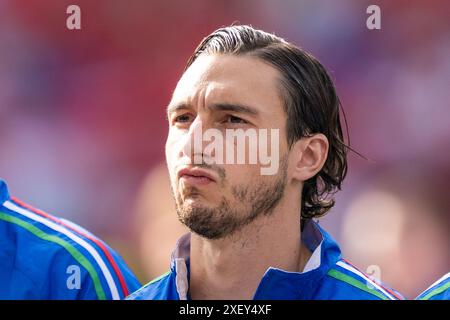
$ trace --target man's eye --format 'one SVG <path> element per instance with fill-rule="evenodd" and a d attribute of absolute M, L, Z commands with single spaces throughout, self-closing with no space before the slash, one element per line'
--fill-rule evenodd
<path fill-rule="evenodd" d="M 245 120 L 235 116 L 231 115 L 229 115 L 228 117 L 227 115 L 226 122 L 229 123 L 237 124 L 242 123 L 247 123 L 247 121 L 245 121 Z"/>
<path fill-rule="evenodd" d="M 178 115 L 180 116 L 175 117 L 174 121 L 176 122 L 185 123 L 190 121 L 191 120 L 191 116 L 188 114 L 184 114 L 182 115 Z"/>

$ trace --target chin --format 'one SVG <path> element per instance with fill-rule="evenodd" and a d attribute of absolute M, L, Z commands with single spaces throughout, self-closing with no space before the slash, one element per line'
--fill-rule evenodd
<path fill-rule="evenodd" d="M 195 195 L 191 196 L 192 195 L 185 197 L 182 206 L 186 208 L 187 207 L 189 207 L 195 209 L 208 209 L 212 208 L 211 204 L 201 196 L 199 195 Z"/>
<path fill-rule="evenodd" d="M 214 198 L 215 197 L 213 193 L 209 192 L 208 193 L 199 191 L 199 190 L 186 189 L 182 189 L 181 195 L 180 195 L 179 199 L 182 199 L 183 203 L 189 203 L 202 204 L 206 206 L 212 206 L 215 204 L 210 201 L 210 198 Z"/>

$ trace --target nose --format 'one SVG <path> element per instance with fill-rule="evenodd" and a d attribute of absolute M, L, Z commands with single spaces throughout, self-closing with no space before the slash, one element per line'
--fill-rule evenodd
<path fill-rule="evenodd" d="M 190 160 L 190 164 L 202 164 L 203 160 L 203 124 L 200 118 L 197 116 L 192 123 L 187 134 L 183 138 L 182 156 L 186 157 Z"/>

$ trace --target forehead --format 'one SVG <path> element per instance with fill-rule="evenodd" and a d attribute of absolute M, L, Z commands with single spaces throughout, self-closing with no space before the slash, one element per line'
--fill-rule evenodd
<path fill-rule="evenodd" d="M 260 109 L 281 107 L 281 101 L 279 89 L 279 81 L 280 75 L 278 70 L 256 57 L 219 54 L 208 55 L 204 54 L 199 56 L 195 62 L 188 68 L 179 81 L 172 97 L 172 103 L 186 103 L 195 105 L 199 103 L 237 103 L 250 104 Z"/>

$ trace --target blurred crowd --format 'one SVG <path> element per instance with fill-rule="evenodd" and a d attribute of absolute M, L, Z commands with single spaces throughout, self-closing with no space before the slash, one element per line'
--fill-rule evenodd
<path fill-rule="evenodd" d="M 315 55 L 332 74 L 346 115 L 351 146 L 365 156 L 366 160 L 353 153 L 349 153 L 349 173 L 334 209 L 319 221 L 341 244 L 347 258 L 368 272 L 375 266 L 382 280 L 412 298 L 450 269 L 450 155 L 449 76 L 450 72 L 449 1 L 362 1 L 358 0 L 284 1 L 267 0 L 235 1 L 176 1 L 118 0 L 80 1 L 48 0 L 44 1 L 0 0 L 0 176 L 7 181 L 14 195 L 52 213 L 72 220 L 98 234 L 120 252 L 144 283 L 168 269 L 169 254 L 178 236 L 187 230 L 176 219 L 164 162 L 164 146 L 167 130 L 165 107 L 188 58 L 202 38 L 217 28 L 235 22 L 252 25 L 283 37 Z M 81 30 L 67 30 L 66 25 L 66 7 L 75 3 L 81 7 Z M 381 9 L 381 30 L 366 29 L 367 6 L 377 3 Z"/>

